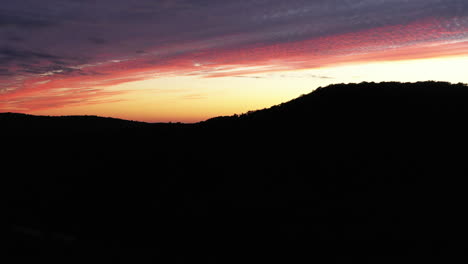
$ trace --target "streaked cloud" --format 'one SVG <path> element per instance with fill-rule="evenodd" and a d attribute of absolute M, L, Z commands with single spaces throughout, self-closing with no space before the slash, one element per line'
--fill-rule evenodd
<path fill-rule="evenodd" d="M 15 109 L 34 109 L 100 102 L 113 94 L 126 92 L 109 90 L 108 86 L 163 76 L 197 76 L 209 78 L 229 76 L 253 76 L 257 73 L 306 69 L 350 63 L 425 58 L 468 54 L 468 2 L 464 0 L 297 0 L 256 0 L 234 1 L 201 0 L 127 1 L 123 0 L 79 1 L 47 0 L 17 0 L 4 2 L 0 8 L 0 111 Z M 323 78 L 327 76 L 308 76 L 312 78 Z"/>

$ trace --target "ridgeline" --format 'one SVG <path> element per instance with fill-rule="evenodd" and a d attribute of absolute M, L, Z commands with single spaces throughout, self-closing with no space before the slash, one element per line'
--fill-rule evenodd
<path fill-rule="evenodd" d="M 438 255 L 446 263 L 455 258 L 461 245 L 450 242 L 455 237 L 464 238 L 466 234 L 464 209 L 466 202 L 465 178 L 468 171 L 467 150 L 468 85 L 439 82 L 398 83 L 387 82 L 331 85 L 277 106 L 240 115 L 213 118 L 196 124 L 153 124 L 90 116 L 68 117 L 42 117 L 8 113 L 0 115 L 4 175 L 7 201 L 8 237 L 11 251 L 18 259 L 27 261 L 41 259 L 66 263 L 83 263 L 91 258 L 102 262 L 165 263 L 190 262 L 219 263 L 248 261 L 267 262 L 271 260 L 295 263 L 299 260 L 337 262 L 369 261 L 432 260 Z"/>

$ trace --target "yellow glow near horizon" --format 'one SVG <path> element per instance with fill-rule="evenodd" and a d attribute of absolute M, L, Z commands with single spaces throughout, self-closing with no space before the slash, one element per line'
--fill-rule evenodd
<path fill-rule="evenodd" d="M 184 76 L 164 77 L 127 83 L 106 87 L 106 89 L 117 91 L 121 90 L 129 92 L 113 96 L 111 102 L 91 105 L 70 106 L 53 109 L 36 111 L 32 114 L 49 115 L 97 115 L 151 122 L 197 122 L 216 116 L 238 114 L 251 110 L 261 109 L 293 99 L 303 94 L 309 93 L 318 87 L 336 83 L 347 83 L 369 81 L 379 82 L 388 81 L 412 82 L 429 80 L 468 83 L 468 75 L 466 71 L 468 64 L 468 55 L 466 56 L 370 63 L 354 64 L 314 69 L 250 74 L 234 77 L 227 77 L 205 78 L 197 76 Z"/>

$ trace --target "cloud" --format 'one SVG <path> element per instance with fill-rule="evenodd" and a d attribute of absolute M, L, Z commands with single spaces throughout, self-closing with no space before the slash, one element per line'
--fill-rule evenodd
<path fill-rule="evenodd" d="M 116 99 L 110 97 L 123 93 L 116 91 L 107 91 L 103 89 L 86 88 L 74 89 L 60 89 L 62 88 L 55 89 L 54 88 L 45 90 L 39 94 L 33 94 L 17 96 L 5 99 L 0 99 L 0 108 L 4 111 L 17 111 L 22 112 L 42 110 L 56 108 L 60 108 L 66 106 L 88 105 L 90 104 L 105 103 L 121 101 L 123 99 Z"/>
<path fill-rule="evenodd" d="M 48 27 L 55 25 L 55 23 L 46 19 L 34 18 L 33 18 L 26 16 L 8 14 L 5 12 L 0 12 L 0 28 L 13 27 L 15 27 L 25 29 L 34 29 Z"/>
<path fill-rule="evenodd" d="M 7 62 L 15 60 L 26 61 L 36 59 L 55 59 L 56 57 L 52 55 L 45 53 L 34 51 L 21 50 L 13 48 L 6 46 L 8 47 L 4 47 L 0 48 L 0 58 L 2 58 L 3 62 Z"/>
<path fill-rule="evenodd" d="M 196 93 L 190 93 L 192 94 L 187 94 L 180 97 L 181 99 L 188 100 L 198 100 L 207 98 L 208 97 L 204 94 Z"/>
<path fill-rule="evenodd" d="M 244 78 L 259 79 L 264 78 L 263 76 L 259 76 L 247 75 L 240 75 L 236 76 L 232 76 L 230 77 L 239 78 Z"/>
<path fill-rule="evenodd" d="M 0 68 L 0 76 L 11 76 L 12 74 L 8 69 Z"/>
<path fill-rule="evenodd" d="M 108 44 L 108 41 L 104 39 L 97 37 L 89 37 L 88 40 L 93 43 L 96 44 L 101 45 Z"/>
<path fill-rule="evenodd" d="M 310 74 L 296 73 L 289 72 L 287 73 L 282 73 L 278 75 L 278 74 L 271 73 L 266 75 L 242 75 L 232 76 L 230 77 L 239 78 L 244 78 L 259 79 L 272 77 L 287 78 L 308 78 L 327 79 L 334 79 L 334 77 L 327 76 L 321 75 Z"/>
<path fill-rule="evenodd" d="M 357 1 L 339 0 L 261 0 L 230 1 L 202 0 L 128 1 L 124 0 L 78 1 L 46 0 L 19 0 L 3 2 L 0 8 L 0 100 L 10 100 L 23 107 L 28 103 L 32 106 L 34 100 L 45 102 L 48 97 L 50 105 L 62 105 L 58 102 L 63 98 L 64 103 L 74 103 L 77 98 L 67 93 L 42 98 L 34 97 L 63 88 L 84 89 L 99 86 L 103 93 L 111 85 L 161 76 L 184 75 L 206 77 L 241 76 L 251 76 L 256 73 L 313 68 L 360 61 L 372 61 L 445 56 L 467 53 L 468 27 L 468 2 L 464 0 L 361 0 Z M 79 100 L 95 102 L 95 96 L 85 91 Z M 309 76 L 309 78 L 326 78 L 326 76 Z"/>

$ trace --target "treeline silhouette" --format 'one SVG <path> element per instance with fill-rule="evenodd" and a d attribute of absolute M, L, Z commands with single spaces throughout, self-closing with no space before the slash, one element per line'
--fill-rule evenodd
<path fill-rule="evenodd" d="M 82 263 L 86 261 L 146 263 L 182 263 L 200 261 L 207 263 L 284 261 L 293 263 L 302 260 L 334 263 L 416 261 L 433 260 L 438 256 L 446 263 L 462 254 L 463 245 L 452 239 L 466 236 L 464 209 L 466 203 L 467 145 L 468 85 L 442 82 L 399 83 L 387 82 L 331 85 L 277 106 L 244 114 L 215 118 L 195 124 L 154 124 L 88 116 L 74 117 L 41 117 L 9 113 L 0 115 L 4 178 L 6 182 L 9 252 L 19 260 L 29 261 L 38 259 L 68 263 Z"/>

